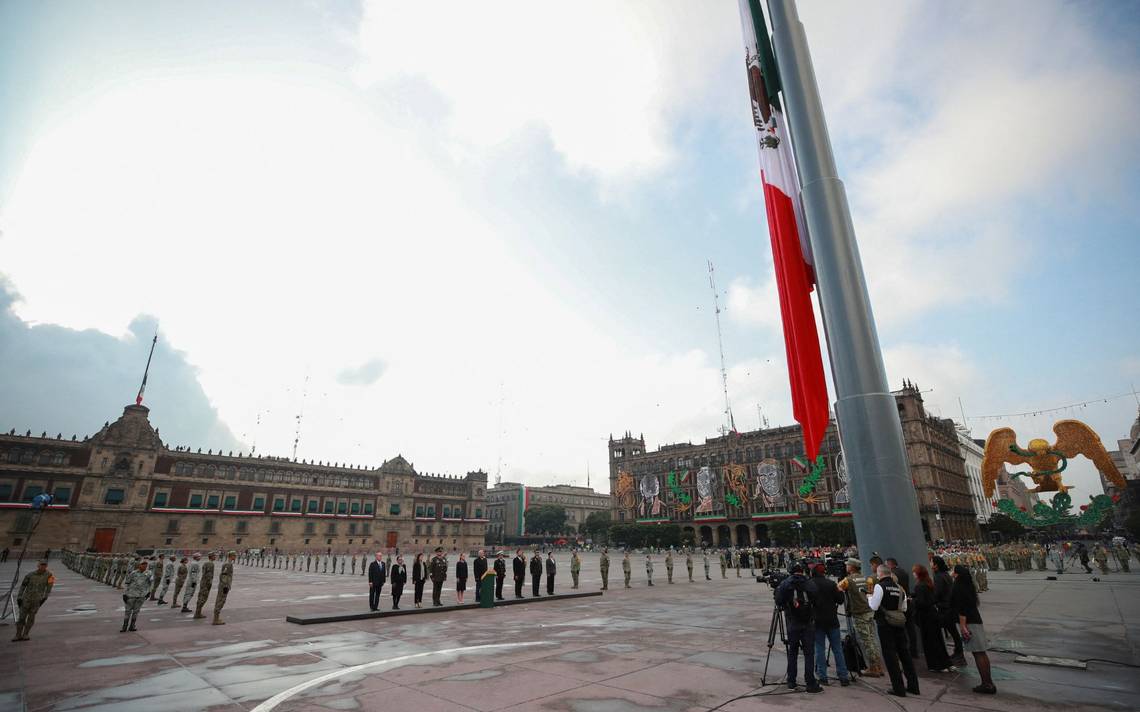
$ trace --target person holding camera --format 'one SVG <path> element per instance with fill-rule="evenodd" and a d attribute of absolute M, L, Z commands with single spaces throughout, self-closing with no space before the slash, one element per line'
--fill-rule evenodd
<path fill-rule="evenodd" d="M 907 693 L 915 695 L 920 694 L 918 679 L 910 652 L 906 632 L 906 596 L 887 566 L 879 565 L 876 571 L 878 578 L 868 602 L 876 621 L 884 664 L 891 683 L 891 688 L 887 693 L 900 697 L 906 697 Z M 900 675 L 900 662 L 903 671 Z M 904 688 L 903 675 L 906 683 Z"/>
<path fill-rule="evenodd" d="M 797 689 L 798 655 L 802 649 L 805 661 L 804 667 L 806 688 L 807 693 L 822 693 L 822 688 L 818 683 L 815 676 L 814 648 L 815 644 L 814 613 L 815 604 L 814 595 L 810 590 L 801 564 L 797 563 L 792 565 L 789 576 L 776 587 L 775 602 L 784 612 L 787 625 L 787 689 Z"/>

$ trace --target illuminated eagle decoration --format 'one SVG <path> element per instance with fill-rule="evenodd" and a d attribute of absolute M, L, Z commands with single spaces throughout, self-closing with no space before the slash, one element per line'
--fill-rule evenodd
<path fill-rule="evenodd" d="M 992 497 L 998 479 L 1004 469 L 1004 464 L 1016 465 L 1029 464 L 1034 471 L 1028 473 L 1013 473 L 1014 476 L 1028 475 L 1038 486 L 1028 492 L 1064 492 L 1071 488 L 1062 484 L 1061 473 L 1067 468 L 1068 460 L 1078 455 L 1088 457 L 1105 477 L 1121 488 L 1126 486 L 1125 481 L 1095 432 L 1084 423 L 1076 420 L 1063 420 L 1055 423 L 1053 429 L 1057 437 L 1056 441 L 1051 447 L 1045 439 L 1030 439 L 1027 449 L 1019 448 L 1014 430 L 1007 427 L 992 431 L 986 441 L 982 466 L 983 487 L 987 498 Z"/>

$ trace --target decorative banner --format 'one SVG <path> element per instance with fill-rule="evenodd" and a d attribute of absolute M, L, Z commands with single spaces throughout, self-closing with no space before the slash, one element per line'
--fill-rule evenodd
<path fill-rule="evenodd" d="M 736 506 L 745 506 L 749 501 L 749 497 L 745 466 L 738 464 L 732 464 L 725 467 L 725 484 L 726 490 L 725 499 L 726 503 Z"/>
<path fill-rule="evenodd" d="M 635 505 L 635 484 L 632 475 L 629 471 L 619 471 L 619 476 L 616 484 L 614 493 L 618 503 L 618 507 L 623 510 L 630 511 L 634 509 Z"/>
<path fill-rule="evenodd" d="M 815 465 L 811 469 L 808 475 L 803 481 L 798 490 L 799 496 L 805 501 L 811 503 L 817 501 L 814 491 L 822 475 L 826 468 L 826 462 L 822 454 L 817 457 Z M 808 470 L 808 460 L 800 455 L 793 459 L 804 471 Z"/>
<path fill-rule="evenodd" d="M 675 516 L 681 516 L 688 512 L 691 507 L 692 497 L 679 486 L 678 481 L 687 481 L 689 472 L 686 469 L 679 478 L 676 472 L 670 471 L 667 476 L 667 484 L 673 496 Z"/>
<path fill-rule="evenodd" d="M 655 475 L 645 475 L 640 478 L 639 485 L 639 490 L 642 498 L 638 508 L 638 518 L 661 518 L 664 504 L 660 498 L 660 482 Z"/>
<path fill-rule="evenodd" d="M 782 473 L 778 462 L 773 459 L 765 459 L 758 464 L 755 480 L 754 498 L 762 502 L 766 508 L 778 507 L 786 506 L 786 498 L 783 490 Z"/>
<path fill-rule="evenodd" d="M 714 514 L 714 500 L 716 479 L 709 466 L 702 466 L 697 473 L 697 494 L 699 499 L 698 506 L 693 512 L 698 515 L 710 515 Z"/>
<path fill-rule="evenodd" d="M 1113 508 L 1112 498 L 1102 494 L 1090 498 L 1090 504 L 1082 506 L 1082 513 L 1078 515 L 1071 514 L 1071 497 L 1065 492 L 1060 492 L 1053 496 L 1051 504 L 1041 503 L 1036 504 L 1031 513 L 1019 508 L 1012 500 L 1003 499 L 998 502 L 998 509 L 1024 526 L 1036 528 L 1060 524 L 1087 527 L 1097 524 L 1110 514 Z"/>
<path fill-rule="evenodd" d="M 836 458 L 836 466 L 837 475 L 841 483 L 841 487 L 834 493 L 833 503 L 836 508 L 841 508 L 850 504 L 850 498 L 848 476 L 844 457 L 842 451 Z"/>

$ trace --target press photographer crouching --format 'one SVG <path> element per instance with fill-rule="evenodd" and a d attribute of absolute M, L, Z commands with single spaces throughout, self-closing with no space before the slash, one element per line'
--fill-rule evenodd
<path fill-rule="evenodd" d="M 795 689 L 798 670 L 798 654 L 802 650 L 805 661 L 805 675 L 806 691 L 810 693 L 822 693 L 822 688 L 818 683 L 815 676 L 814 651 L 815 642 L 814 617 L 814 596 L 804 575 L 803 565 L 796 563 L 790 568 L 791 575 L 780 583 L 775 593 L 775 602 L 785 613 L 787 629 L 787 685 L 789 689 Z"/>

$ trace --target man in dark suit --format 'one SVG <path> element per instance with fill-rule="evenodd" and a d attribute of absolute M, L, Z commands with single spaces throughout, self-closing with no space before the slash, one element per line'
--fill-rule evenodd
<path fill-rule="evenodd" d="M 473 563 L 473 567 L 475 591 L 475 596 L 476 602 L 479 602 L 482 591 L 482 579 L 488 568 L 488 564 L 484 550 L 480 549 L 476 558 Z"/>
<path fill-rule="evenodd" d="M 395 562 L 392 567 L 390 573 L 391 584 L 392 590 L 393 610 L 399 610 L 399 601 L 401 597 L 403 588 L 407 580 L 407 571 L 402 555 L 398 555 Z"/>
<path fill-rule="evenodd" d="M 530 562 L 530 571 L 532 582 L 532 596 L 536 597 L 540 597 L 540 586 L 543 569 L 543 563 L 539 552 L 536 550 L 532 555 Z"/>
<path fill-rule="evenodd" d="M 499 551 L 493 565 L 494 570 L 496 574 L 496 600 L 503 600 L 502 592 L 506 573 L 506 566 L 503 552 Z"/>
<path fill-rule="evenodd" d="M 370 564 L 368 569 L 369 591 L 369 606 L 371 611 L 377 611 L 379 607 L 379 602 L 382 588 L 386 581 L 387 577 L 387 570 L 380 551 L 375 554 L 375 560 Z"/>
<path fill-rule="evenodd" d="M 513 572 L 515 583 L 515 598 L 519 599 L 524 598 L 522 590 L 525 583 L 526 571 L 526 560 L 520 548 L 516 552 L 516 556 L 513 560 Z"/>
<path fill-rule="evenodd" d="M 548 554 L 545 564 L 545 569 L 547 584 L 547 595 L 554 595 L 554 585 L 556 570 L 556 564 L 551 550 Z"/>

